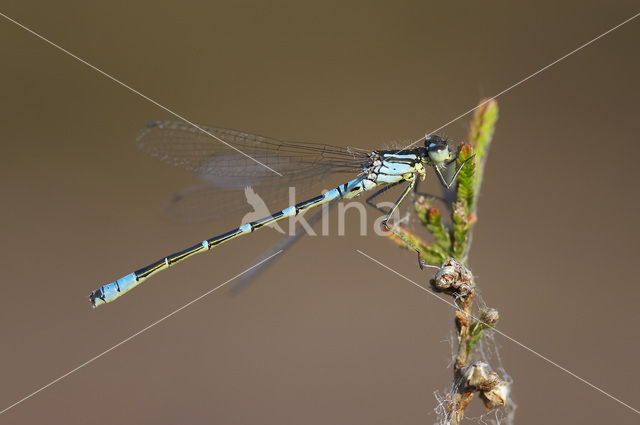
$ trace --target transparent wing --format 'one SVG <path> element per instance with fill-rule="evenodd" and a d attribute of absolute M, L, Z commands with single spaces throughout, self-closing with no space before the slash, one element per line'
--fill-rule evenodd
<path fill-rule="evenodd" d="M 270 257 L 272 258 L 262 263 L 248 272 L 238 279 L 232 284 L 229 293 L 236 294 L 249 285 L 260 274 L 270 266 L 274 264 L 278 259 L 273 255 L 281 250 L 285 251 L 292 247 L 298 240 L 306 234 L 305 229 L 301 227 L 296 230 L 294 234 L 286 236 L 260 256 L 254 263 L 258 263 Z M 320 220 L 325 212 L 324 209 L 320 209 L 307 219 L 307 223 L 312 227 Z M 335 205 L 335 201 L 329 204 L 329 209 Z"/>
<path fill-rule="evenodd" d="M 180 190 L 173 195 L 164 206 L 163 211 L 164 217 L 170 220 L 184 223 L 203 222 L 223 217 L 232 214 L 244 216 L 244 214 L 258 210 L 249 200 L 243 190 L 250 186 L 255 194 L 265 202 L 265 207 L 259 210 L 266 215 L 290 205 L 320 194 L 321 183 L 326 182 L 329 175 L 336 172 L 335 167 L 321 166 L 298 171 L 295 179 L 270 175 L 254 178 L 246 176 L 234 177 L 203 175 L 198 176 L 203 180 L 204 184 Z M 263 167 L 255 163 L 246 165 L 250 167 Z M 296 191 L 290 194 L 290 187 L 294 187 Z M 318 186 L 313 191 L 309 190 L 314 185 Z"/>
<path fill-rule="evenodd" d="M 302 201 L 302 190 L 322 181 L 332 174 L 339 173 L 359 174 L 369 158 L 368 152 L 357 149 L 310 143 L 288 142 L 233 130 L 203 126 L 199 126 L 204 132 L 186 123 L 174 121 L 158 121 L 147 124 L 139 133 L 136 144 L 145 153 L 168 164 L 186 169 L 197 175 L 206 184 L 176 192 L 164 207 L 163 213 L 166 218 L 181 222 L 202 222 L 230 214 L 243 214 L 256 210 L 239 189 L 251 186 L 257 195 L 264 198 L 268 208 L 272 212 L 286 206 L 280 202 L 287 200 L 290 186 L 298 188 L 296 203 Z M 282 174 L 278 176 L 270 170 L 229 147 L 216 138 L 220 139 Z"/>
<path fill-rule="evenodd" d="M 288 206 L 289 186 L 251 186 L 252 191 L 265 202 L 264 208 L 257 208 L 250 202 L 243 190 L 235 190 L 220 188 L 205 184 L 184 189 L 173 194 L 163 208 L 163 216 L 169 220 L 184 223 L 202 222 L 212 220 L 233 214 L 238 216 L 238 225 L 245 214 L 256 211 L 261 212 L 264 217 Z M 298 191 L 294 202 L 299 202 L 307 198 Z"/>
<path fill-rule="evenodd" d="M 203 126 L 199 126 L 203 131 L 183 122 L 171 121 L 157 121 L 148 124 L 138 135 L 137 142 L 140 149 L 151 156 L 165 162 L 191 171 L 213 186 L 229 188 L 238 188 L 250 185 L 276 183 L 280 185 L 287 185 L 291 182 L 316 176 L 344 172 L 356 173 L 362 171 L 362 165 L 368 160 L 368 153 L 360 150 L 312 143 L 287 142 L 239 131 Z M 252 158 L 281 173 L 282 178 L 250 158 Z M 251 157 L 244 156 L 215 138 L 220 139 Z"/>

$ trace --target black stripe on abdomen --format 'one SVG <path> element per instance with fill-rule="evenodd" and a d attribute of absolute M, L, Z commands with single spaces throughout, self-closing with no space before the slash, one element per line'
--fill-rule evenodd
<path fill-rule="evenodd" d="M 296 215 L 298 211 L 299 210 L 303 210 L 307 208 L 316 204 L 324 199 L 324 195 L 320 195 L 305 201 L 299 203 L 295 205 L 296 211 Z"/>
<path fill-rule="evenodd" d="M 260 228 L 264 226 L 264 225 L 274 221 L 282 217 L 284 212 L 280 211 L 279 212 L 272 214 L 272 215 L 249 223 L 252 229 L 252 231 Z"/>
<path fill-rule="evenodd" d="M 241 233 L 240 228 L 236 228 L 236 229 L 230 231 L 223 234 L 217 236 L 208 240 L 209 246 L 210 248 L 217 245 L 222 243 L 231 238 Z"/>

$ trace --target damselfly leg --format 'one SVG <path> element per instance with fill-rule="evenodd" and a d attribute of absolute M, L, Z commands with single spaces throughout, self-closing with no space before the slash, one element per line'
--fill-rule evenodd
<path fill-rule="evenodd" d="M 450 189 L 454 183 L 457 177 L 462 169 L 466 164 L 469 161 L 475 157 L 475 154 L 463 161 L 463 163 L 458 168 L 448 183 L 442 175 L 441 169 L 454 162 L 458 159 L 456 157 L 442 167 L 438 166 L 434 166 L 435 171 L 441 183 L 446 189 Z"/>
<path fill-rule="evenodd" d="M 380 195 L 390 189 L 404 182 L 405 181 L 400 181 L 388 185 L 383 187 L 365 199 L 366 203 L 381 212 L 386 215 L 389 213 L 390 209 L 386 210 L 374 203 L 373 200 Z"/>
<path fill-rule="evenodd" d="M 385 218 L 383 219 L 382 224 L 386 229 L 395 235 L 399 238 L 409 247 L 416 251 L 418 258 L 418 262 L 420 269 L 423 269 L 423 261 L 421 257 L 420 250 L 416 247 L 405 237 L 392 226 L 388 224 L 389 220 L 394 213 L 397 209 L 399 205 L 404 199 L 413 189 L 416 183 L 416 179 L 414 175 L 414 177 L 403 191 L 402 193 L 395 203 L 389 210 Z"/>

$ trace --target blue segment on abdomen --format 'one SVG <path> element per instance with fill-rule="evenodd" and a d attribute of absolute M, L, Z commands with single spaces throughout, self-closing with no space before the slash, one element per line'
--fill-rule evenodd
<path fill-rule="evenodd" d="M 286 217 L 295 216 L 296 212 L 296 210 L 295 206 L 291 206 L 287 208 L 286 207 L 283 211 L 282 209 L 283 217 L 283 218 Z"/>
<path fill-rule="evenodd" d="M 324 196 L 327 201 L 329 201 L 341 198 L 341 195 L 337 188 L 336 190 L 335 188 L 325 193 Z"/>
<path fill-rule="evenodd" d="M 109 284 L 105 285 L 98 290 L 95 298 L 92 300 L 95 306 L 100 305 L 98 304 L 109 302 L 136 286 L 138 282 L 135 273 L 131 273 Z"/>

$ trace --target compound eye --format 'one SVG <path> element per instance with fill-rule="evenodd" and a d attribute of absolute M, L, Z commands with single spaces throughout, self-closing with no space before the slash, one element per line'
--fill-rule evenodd
<path fill-rule="evenodd" d="M 437 135 L 431 135 L 425 138 L 425 146 L 429 152 L 434 152 L 442 150 L 447 148 L 447 144 L 445 140 L 441 137 Z"/>
<path fill-rule="evenodd" d="M 429 148 L 432 146 L 437 146 L 442 144 L 445 143 L 443 139 L 443 138 L 438 135 L 432 134 L 434 135 L 430 135 L 425 138 L 425 147 Z"/>

